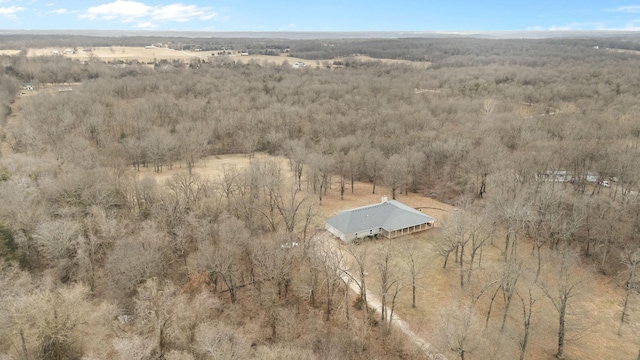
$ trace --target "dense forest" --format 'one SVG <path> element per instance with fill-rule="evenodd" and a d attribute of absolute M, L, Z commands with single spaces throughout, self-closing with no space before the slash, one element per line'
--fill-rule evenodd
<path fill-rule="evenodd" d="M 479 39 L 311 40 L 95 38 L 55 38 L 61 46 L 142 45 L 159 42 L 192 46 L 205 50 L 238 49 L 261 53 L 278 49 L 316 65 L 296 69 L 286 63 L 240 62 L 212 57 L 206 61 L 110 64 L 94 57 L 85 63 L 57 56 L 0 55 L 0 233 L 0 358 L 5 359 L 246 359 L 424 358 L 428 356 L 400 333 L 390 332 L 371 317 L 348 314 L 368 311 L 340 305 L 350 290 L 316 253 L 309 238 L 323 220 L 315 216 L 329 187 L 338 186 L 343 195 L 358 181 L 387 189 L 393 197 L 415 192 L 456 206 L 459 210 L 435 235 L 445 267 L 450 255 L 460 270 L 458 287 L 475 291 L 474 303 L 484 301 L 486 323 L 519 323 L 524 309 L 525 336 L 493 353 L 461 335 L 457 343 L 440 342 L 447 356 L 465 358 L 504 358 L 515 352 L 525 359 L 532 307 L 546 298 L 559 314 L 560 328 L 556 357 L 563 358 L 564 316 L 585 273 L 611 278 L 626 293 L 618 333 L 630 331 L 639 320 L 633 317 L 639 282 L 636 272 L 640 259 L 640 122 L 636 116 L 640 110 L 640 42 L 630 39 L 583 39 L 495 40 Z M 252 159 L 257 152 L 287 158 L 288 168 L 272 160 L 253 160 L 248 168 L 225 167 L 221 178 L 209 179 L 196 174 L 208 156 L 240 153 Z M 491 245 L 501 249 L 502 275 L 481 274 L 481 249 Z M 49 37 L 0 36 L 0 47 L 18 49 L 52 44 Z M 136 173 L 149 168 L 158 173 L 178 167 L 186 170 L 162 183 Z M 429 68 L 385 62 L 385 58 L 429 62 Z M 499 292 L 505 312 L 490 311 Z M 325 66 L 337 57 L 346 57 L 341 68 Z M 544 269 L 557 267 L 555 280 L 546 278 Z M 303 245 L 283 252 L 282 243 Z M 380 60 L 364 61 L 354 54 L 366 55 Z M 527 261 L 516 250 L 526 246 Z"/>

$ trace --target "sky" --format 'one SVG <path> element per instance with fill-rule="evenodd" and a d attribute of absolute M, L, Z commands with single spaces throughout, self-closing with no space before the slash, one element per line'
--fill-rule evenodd
<path fill-rule="evenodd" d="M 640 1 L 541 0 L 533 1 L 496 0 L 484 1 L 460 0 L 367 0 L 315 0 L 92 0 L 76 1 L 54 0 L 0 0 L 0 29 L 27 30 L 124 30 L 199 31 L 285 31 L 296 32 L 337 31 L 493 31 L 516 30 L 640 30 Z"/>

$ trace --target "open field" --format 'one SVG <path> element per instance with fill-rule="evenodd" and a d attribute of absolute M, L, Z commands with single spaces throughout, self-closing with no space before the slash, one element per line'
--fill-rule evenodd
<path fill-rule="evenodd" d="M 142 47 L 130 47 L 114 46 L 112 47 L 96 47 L 88 49 L 78 50 L 74 53 L 65 53 L 66 48 L 50 48 L 28 49 L 28 56 L 44 56 L 57 55 L 79 60 L 87 60 L 91 58 L 97 58 L 111 62 L 120 60 L 127 61 L 135 61 L 148 62 L 164 60 L 188 60 L 193 58 L 206 57 L 205 53 L 193 53 L 183 52 L 166 48 L 157 47 L 149 49 Z"/>
<path fill-rule="evenodd" d="M 354 183 L 353 194 L 348 184 L 342 201 L 339 195 L 339 184 L 335 181 L 327 192 L 327 196 L 323 198 L 322 205 L 318 206 L 316 224 L 324 227 L 323 219 L 333 216 L 337 211 L 363 206 L 380 202 L 383 195 L 391 199 L 390 191 L 379 184 L 376 189 L 376 194 L 372 194 L 372 185 L 358 181 Z M 219 180 L 224 166 L 234 165 L 241 169 L 248 167 L 251 161 L 275 160 L 281 167 L 286 175 L 292 175 L 287 158 L 280 156 L 272 156 L 262 153 L 256 153 L 254 157 L 250 160 L 246 154 L 231 154 L 206 157 L 200 160 L 193 169 L 193 173 L 197 174 L 211 181 L 215 182 Z M 435 218 L 436 228 L 450 210 L 454 209 L 451 205 L 414 193 L 406 195 L 399 195 L 397 200 L 422 211 Z M 154 172 L 152 167 L 141 167 L 139 173 L 132 169 L 130 171 L 136 173 L 139 179 L 147 177 L 155 179 L 158 184 L 162 184 L 174 175 L 180 173 L 186 173 L 188 169 L 175 163 L 171 168 L 164 167 L 162 172 Z M 303 179 L 303 190 L 312 200 L 317 201 L 316 195 L 307 191 Z"/>
<path fill-rule="evenodd" d="M 129 61 L 152 62 L 164 60 L 171 61 L 176 60 L 188 62 L 192 59 L 198 59 L 210 61 L 217 60 L 225 60 L 246 63 L 253 61 L 260 63 L 282 64 L 286 61 L 291 65 L 297 62 L 301 62 L 310 67 L 322 67 L 326 64 L 330 64 L 334 61 L 339 60 L 345 61 L 344 57 L 328 60 L 308 60 L 283 54 L 279 56 L 255 55 L 248 55 L 242 56 L 235 51 L 230 55 L 219 55 L 211 56 L 218 51 L 204 51 L 198 52 L 174 50 L 168 48 L 156 47 L 152 48 L 116 46 L 110 47 L 96 47 L 78 50 L 74 53 L 65 52 L 69 48 L 41 48 L 28 50 L 28 56 L 45 56 L 56 55 L 78 60 L 88 60 L 92 58 L 96 58 L 111 62 L 118 61 Z M 426 62 L 416 62 L 394 59 L 377 59 L 366 56 L 361 55 L 348 58 L 363 62 L 378 61 L 390 64 L 403 64 L 426 69 L 430 64 Z M 17 54 L 20 50 L 0 50 L 0 54 L 13 55 Z"/>
<path fill-rule="evenodd" d="M 272 157 L 263 153 L 257 153 L 251 160 L 246 154 L 231 154 L 205 157 L 199 160 L 193 169 L 193 173 L 201 176 L 211 181 L 218 181 L 223 172 L 223 167 L 233 165 L 241 169 L 248 167 L 251 161 L 259 161 L 269 159 L 277 161 L 283 168 L 288 167 L 288 161 L 283 157 Z M 167 167 L 163 168 L 162 172 L 153 172 L 153 166 L 143 167 L 137 172 L 131 168 L 130 172 L 135 172 L 140 179 L 147 177 L 155 179 L 159 184 L 163 184 L 166 180 L 176 174 L 183 173 L 187 173 L 187 168 L 178 164 L 174 164 L 171 168 Z"/>

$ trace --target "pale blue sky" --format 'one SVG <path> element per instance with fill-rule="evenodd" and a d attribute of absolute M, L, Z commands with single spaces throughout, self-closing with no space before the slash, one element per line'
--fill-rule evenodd
<path fill-rule="evenodd" d="M 465 31 L 488 30 L 640 30 L 640 1 L 595 1 L 553 0 L 519 1 L 492 0 L 488 1 L 450 0 L 431 1 L 407 0 L 386 1 L 378 0 L 318 0 L 314 1 L 298 0 L 221 0 L 217 1 L 189 0 L 98 0 L 75 1 L 55 0 L 0 0 L 0 29 L 49 30 L 95 29 L 100 30 L 141 30 L 240 31 Z"/>

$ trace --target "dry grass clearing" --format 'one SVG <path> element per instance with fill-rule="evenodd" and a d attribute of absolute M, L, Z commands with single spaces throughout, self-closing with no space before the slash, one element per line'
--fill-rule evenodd
<path fill-rule="evenodd" d="M 16 55 L 20 53 L 20 50 L 0 50 L 0 55 L 10 55 L 8 56 Z"/>
<path fill-rule="evenodd" d="M 149 62 L 163 60 L 187 60 L 200 57 L 206 57 L 206 53 L 193 53 L 185 52 L 159 47 L 148 49 L 144 47 L 132 47 L 114 46 L 112 47 L 96 47 L 84 49 L 83 51 L 79 50 L 75 53 L 65 53 L 65 48 L 40 48 L 28 50 L 28 56 L 42 56 L 57 55 L 79 60 L 87 60 L 93 57 L 107 61 L 118 61 L 116 60 Z"/>
<path fill-rule="evenodd" d="M 608 277 L 596 275 L 586 288 L 570 301 L 567 323 L 567 338 L 565 344 L 565 359 L 635 359 L 638 352 L 637 330 L 632 323 L 639 315 L 637 309 L 632 310 L 630 317 L 632 324 L 624 325 L 622 336 L 617 335 L 624 291 Z M 419 249 L 421 260 L 427 263 L 427 269 L 418 279 L 417 308 L 411 308 L 411 290 L 409 286 L 402 288 L 397 301 L 396 312 L 418 336 L 437 347 L 441 329 L 440 320 L 444 309 L 458 302 L 465 302 L 470 295 L 460 290 L 458 266 L 451 257 L 446 269 L 442 268 L 443 258 L 439 257 L 434 246 L 438 239 L 438 229 L 391 240 L 392 253 L 402 257 L 407 249 Z M 540 293 L 535 304 L 529 345 L 526 359 L 553 359 L 557 348 L 558 314 L 550 301 Z M 511 358 L 518 358 L 517 346 L 522 330 L 522 309 L 517 296 L 512 303 L 505 332 Z M 502 264 L 499 238 L 494 245 L 487 246 L 482 256 L 482 269 L 491 272 L 499 272 Z M 487 331 L 498 335 L 504 304 L 499 293 L 492 310 L 492 314 Z M 380 297 L 380 277 L 375 264 L 375 256 L 369 255 L 368 290 Z M 475 319 L 483 329 L 491 292 L 478 303 Z M 382 252 L 388 242 L 383 239 L 360 245 L 367 246 L 370 254 Z M 477 345 L 488 348 L 498 345 L 489 334 L 489 339 Z M 528 257 L 530 248 L 525 242 L 521 256 Z M 469 359 L 483 358 L 470 354 Z"/>
<path fill-rule="evenodd" d="M 391 192 L 385 187 L 378 185 L 376 189 L 376 194 L 372 194 L 372 185 L 367 183 L 355 182 L 353 192 L 347 183 L 344 199 L 340 200 L 338 179 L 334 176 L 334 182 L 323 198 L 322 204 L 318 209 L 319 224 L 326 218 L 332 216 L 338 211 L 380 202 L 383 195 L 391 199 Z M 234 165 L 240 168 L 247 168 L 251 161 L 275 160 L 282 168 L 286 174 L 291 175 L 288 159 L 281 156 L 273 156 L 263 153 L 257 153 L 251 160 L 246 154 L 233 154 L 210 156 L 201 159 L 193 169 L 194 173 L 210 180 L 215 181 L 220 177 L 225 166 Z M 452 206 L 424 196 L 420 194 L 409 193 L 408 195 L 398 195 L 398 200 L 410 206 L 420 209 L 436 219 L 436 226 L 452 208 Z M 137 174 L 140 179 L 145 177 L 154 178 L 160 185 L 175 174 L 188 172 L 185 165 L 175 164 L 170 168 L 164 167 L 162 172 L 158 173 L 154 172 L 152 166 L 145 168 L 141 167 Z M 316 197 L 311 191 L 308 196 Z M 305 185 L 303 178 L 303 190 L 306 190 Z"/>
<path fill-rule="evenodd" d="M 442 269 L 443 261 L 435 249 L 435 244 L 439 239 L 438 224 L 442 225 L 443 220 L 454 207 L 422 195 L 410 193 L 399 195 L 397 199 L 436 218 L 436 229 L 398 238 L 391 241 L 377 240 L 358 245 L 368 247 L 369 254 L 375 254 L 389 244 L 400 257 L 408 251 L 418 253 L 427 265 L 425 272 L 420 276 L 416 308 L 411 308 L 411 290 L 408 285 L 400 292 L 396 308 L 397 314 L 408 323 L 412 331 L 428 342 L 435 344 L 440 330 L 439 318 L 442 310 L 467 296 L 460 288 L 458 267 L 452 256 L 446 269 Z M 565 344 L 566 359 L 635 359 L 638 352 L 638 338 L 633 324 L 640 314 L 635 305 L 631 311 L 631 324 L 624 325 L 622 337 L 617 335 L 624 291 L 611 277 L 595 275 L 587 287 L 569 302 L 572 309 L 568 312 L 567 337 Z M 557 313 L 550 300 L 540 294 L 534 308 L 532 331 L 526 359 L 552 359 L 557 349 Z M 343 200 L 340 200 L 338 184 L 334 183 L 319 210 L 319 217 L 323 219 L 333 215 L 336 211 L 376 203 L 384 195 L 390 196 L 390 191 L 383 187 L 377 187 L 377 194 L 371 194 L 372 184 L 356 183 L 353 195 L 348 187 Z M 522 310 L 517 297 L 512 303 L 505 332 L 515 359 L 518 355 L 517 347 L 522 325 Z M 503 263 L 501 252 L 503 238 L 497 237 L 493 245 L 487 245 L 482 255 L 482 269 L 492 272 L 500 271 Z M 368 289 L 380 298 L 379 275 L 374 262 L 374 256 L 370 256 L 368 270 Z M 501 299 L 496 299 L 488 330 L 497 333 L 504 305 Z M 532 244 L 523 239 L 519 255 L 527 261 L 534 261 L 535 257 L 530 254 Z M 478 304 L 477 319 L 484 324 L 488 304 L 486 299 Z M 479 345 L 489 348 L 498 346 L 490 341 Z M 469 358 L 479 359 L 471 353 Z M 633 299 L 634 304 L 639 300 Z"/>
<path fill-rule="evenodd" d="M 283 157 L 273 157 L 263 153 L 257 153 L 251 160 L 246 154 L 237 154 L 217 155 L 205 157 L 198 161 L 196 165 L 193 169 L 193 173 L 212 181 L 217 181 L 223 173 L 224 167 L 234 165 L 240 169 L 248 167 L 251 161 L 260 161 L 268 159 L 278 161 L 283 169 L 288 169 L 288 160 Z M 185 165 L 176 163 L 171 168 L 164 166 L 162 172 L 157 173 L 153 171 L 152 164 L 145 168 L 141 167 L 139 173 L 132 169 L 131 172 L 136 172 L 140 179 L 147 177 L 155 179 L 160 184 L 164 184 L 165 181 L 176 174 L 189 172 Z"/>
<path fill-rule="evenodd" d="M 171 61 L 176 60 L 188 62 L 192 59 L 198 59 L 210 61 L 215 60 L 225 60 L 246 63 L 253 61 L 260 63 L 283 64 L 285 61 L 291 65 L 297 62 L 301 62 L 310 67 L 325 67 L 335 61 L 339 60 L 343 61 L 347 59 L 363 62 L 378 61 L 390 64 L 403 64 L 422 68 L 426 68 L 431 64 L 427 62 L 414 62 L 406 60 L 384 59 L 377 59 L 362 55 L 351 57 L 344 57 L 328 60 L 310 60 L 284 55 L 278 56 L 256 55 L 243 56 L 235 52 L 231 55 L 211 56 L 218 51 L 203 51 L 199 52 L 183 51 L 160 47 L 149 48 L 139 47 L 111 46 L 113 47 L 94 47 L 76 51 L 76 53 L 69 53 L 64 50 L 73 50 L 68 48 L 36 48 L 28 50 L 28 56 L 49 56 L 54 54 L 78 60 L 87 60 L 94 58 L 112 62 L 117 61 L 138 61 L 148 63 L 163 60 Z M 0 54 L 15 55 L 20 50 L 0 50 Z"/>

